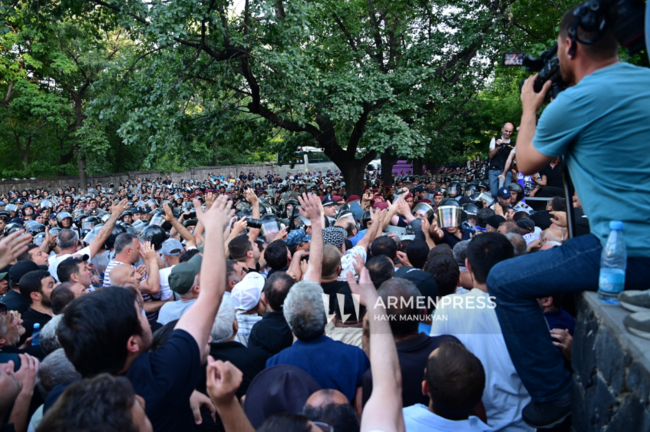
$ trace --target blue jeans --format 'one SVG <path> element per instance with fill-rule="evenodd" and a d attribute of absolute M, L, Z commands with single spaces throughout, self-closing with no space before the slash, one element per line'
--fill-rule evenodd
<path fill-rule="evenodd" d="M 499 181 L 498 176 L 503 173 L 503 171 L 495 170 L 489 170 L 489 176 L 490 190 L 492 197 L 497 198 L 497 194 L 499 187 Z M 506 178 L 504 184 L 506 186 L 512 182 L 512 172 L 509 170 L 506 174 Z"/>
<path fill-rule="evenodd" d="M 493 267 L 487 280 L 489 294 L 495 297 L 496 311 L 507 347 L 518 374 L 534 401 L 547 402 L 556 399 L 569 390 L 572 384 L 570 373 L 564 368 L 563 355 L 553 344 L 543 312 L 535 299 L 555 294 L 565 294 L 581 291 L 597 291 L 602 247 L 599 240 L 591 234 L 569 239 L 563 246 L 533 253 L 502 262 Z M 625 289 L 647 290 L 650 278 L 650 258 L 628 258 Z"/>

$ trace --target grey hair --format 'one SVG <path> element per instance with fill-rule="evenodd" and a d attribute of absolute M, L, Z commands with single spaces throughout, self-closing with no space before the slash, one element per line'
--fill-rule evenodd
<path fill-rule="evenodd" d="M 505 236 L 510 242 L 513 246 L 514 250 L 514 257 L 524 255 L 527 253 L 527 245 L 526 241 L 520 234 L 514 233 L 506 233 Z"/>
<path fill-rule="evenodd" d="M 78 238 L 76 231 L 69 229 L 62 229 L 59 233 L 57 237 L 57 243 L 61 249 L 69 249 L 75 246 L 76 242 L 77 242 Z"/>
<path fill-rule="evenodd" d="M 214 343 L 230 338 L 233 334 L 233 324 L 236 318 L 234 306 L 229 295 L 224 295 L 216 317 L 210 334 Z"/>
<path fill-rule="evenodd" d="M 310 281 L 301 281 L 292 286 L 285 300 L 283 307 L 283 314 L 290 328 L 296 337 L 303 341 L 309 341 L 315 339 L 323 334 L 326 323 L 326 313 L 323 298 L 324 293 L 322 287 L 317 283 Z"/>
<path fill-rule="evenodd" d="M 132 247 L 133 243 L 133 240 L 139 238 L 133 234 L 127 233 L 122 233 L 117 236 L 114 244 L 115 254 L 118 254 L 128 247 Z"/>
<path fill-rule="evenodd" d="M 59 348 L 48 355 L 40 365 L 37 375 L 37 386 L 43 398 L 46 399 L 49 394 L 56 386 L 75 381 L 82 378 L 70 361 L 66 357 L 65 352 L 63 348 Z"/>
<path fill-rule="evenodd" d="M 55 316 L 47 323 L 42 327 L 40 334 L 40 342 L 41 348 L 46 355 L 47 355 L 60 348 L 61 346 L 58 339 L 57 332 L 58 326 L 60 322 L 63 317 L 63 313 Z"/>
<path fill-rule="evenodd" d="M 464 240 L 459 242 L 454 246 L 453 250 L 453 254 L 454 258 L 459 265 L 460 266 L 465 266 L 465 261 L 467 257 L 467 248 L 469 244 L 470 240 Z"/>

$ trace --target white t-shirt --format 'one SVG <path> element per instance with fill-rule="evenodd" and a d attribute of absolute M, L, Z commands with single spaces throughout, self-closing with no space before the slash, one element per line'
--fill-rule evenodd
<path fill-rule="evenodd" d="M 50 256 L 48 260 L 48 270 L 51 276 L 58 282 L 60 282 L 58 278 L 57 272 L 59 264 L 66 259 L 70 257 L 77 256 L 89 255 L 91 260 L 93 257 L 89 246 L 78 251 L 74 254 L 66 254 L 58 256 Z"/>
<path fill-rule="evenodd" d="M 464 420 L 450 420 L 439 416 L 431 411 L 425 406 L 421 404 L 416 404 L 412 406 L 403 408 L 403 415 L 406 432 L 417 432 L 421 431 L 432 432 L 485 432 L 493 430 L 489 426 L 482 422 L 478 417 L 472 416 Z"/>
<path fill-rule="evenodd" d="M 465 294 L 453 294 L 442 298 L 438 303 L 432 322 L 431 336 L 450 335 L 456 336 L 468 350 L 478 357 L 484 368 L 486 377 L 485 388 L 482 399 L 486 412 L 489 426 L 495 431 L 535 431 L 522 419 L 522 410 L 532 400 L 519 377 L 510 357 L 494 307 L 495 306 L 488 294 L 475 288 Z"/>
<path fill-rule="evenodd" d="M 160 288 L 161 300 L 165 301 L 172 297 L 173 293 L 170 288 L 168 279 L 171 272 L 173 266 L 159 270 L 160 284 Z"/>

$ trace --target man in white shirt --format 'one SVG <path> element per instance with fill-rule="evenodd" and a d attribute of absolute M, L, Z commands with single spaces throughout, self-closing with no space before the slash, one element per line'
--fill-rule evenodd
<path fill-rule="evenodd" d="M 92 259 L 103 247 L 105 242 L 111 234 L 115 225 L 128 205 L 128 200 L 124 199 L 118 204 L 111 206 L 111 215 L 109 219 L 99 231 L 89 246 L 80 250 L 80 243 L 79 238 L 76 232 L 72 230 L 66 229 L 61 230 L 58 235 L 57 240 L 60 250 L 60 254 L 49 257 L 49 265 L 48 270 L 53 278 L 59 282 L 57 271 L 59 263 L 73 255 L 81 257 L 88 254 L 88 259 Z"/>
<path fill-rule="evenodd" d="M 175 265 L 171 271 L 169 277 L 169 288 L 180 296 L 180 300 L 176 301 L 166 302 L 159 311 L 158 322 L 164 325 L 171 321 L 178 320 L 196 301 L 200 293 L 199 276 L 202 260 L 202 256 L 198 254 L 193 257 L 188 262 Z"/>
<path fill-rule="evenodd" d="M 173 295 L 169 285 L 168 279 L 173 267 L 178 264 L 180 257 L 184 250 L 182 244 L 178 239 L 170 238 L 162 243 L 161 252 L 163 260 L 167 267 L 159 270 L 161 298 L 163 300 L 167 300 Z"/>
<path fill-rule="evenodd" d="M 429 395 L 429 407 L 419 403 L 403 409 L 405 432 L 416 432 L 420 431 L 433 432 L 471 432 L 491 431 L 492 429 L 477 417 L 470 415 L 474 409 L 480 402 L 485 387 L 486 375 L 480 360 L 462 345 L 456 342 L 444 342 L 429 355 L 422 385 L 422 392 Z"/>
<path fill-rule="evenodd" d="M 248 347 L 248 339 L 253 326 L 261 320 L 266 310 L 265 304 L 261 299 L 261 295 L 265 281 L 263 277 L 258 273 L 254 272 L 250 272 L 238 283 L 232 288 L 231 297 L 232 303 L 235 309 L 238 327 L 238 331 L 235 340 Z"/>
<path fill-rule="evenodd" d="M 486 380 L 486 387 L 482 400 L 486 411 L 488 424 L 496 431 L 534 431 L 523 420 L 522 411 L 531 399 L 516 371 L 507 348 L 494 308 L 499 306 L 494 304 L 487 291 L 486 281 L 491 268 L 498 263 L 514 256 L 513 246 L 506 237 L 499 233 L 485 233 L 472 239 L 467 248 L 466 266 L 475 281 L 475 288 L 463 295 L 453 294 L 445 297 L 439 301 L 432 321 L 431 337 L 446 334 L 456 336 L 467 349 L 479 358 L 485 370 Z"/>

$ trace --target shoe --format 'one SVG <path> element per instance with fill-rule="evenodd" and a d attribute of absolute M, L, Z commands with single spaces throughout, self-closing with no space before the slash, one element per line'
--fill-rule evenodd
<path fill-rule="evenodd" d="M 618 298 L 621 305 L 628 310 L 632 312 L 644 312 L 642 311 L 650 312 L 650 291 L 644 290 L 643 291 L 637 290 L 632 290 L 628 291 L 624 291 L 620 293 Z"/>
<path fill-rule="evenodd" d="M 629 315 L 625 317 L 623 322 L 627 329 L 632 333 L 638 336 L 646 339 L 650 339 L 650 311 L 646 311 L 644 312 L 636 312 Z"/>
<path fill-rule="evenodd" d="M 533 428 L 542 429 L 550 428 L 562 422 L 571 414 L 572 404 L 572 397 L 570 389 L 565 395 L 554 401 L 543 403 L 539 403 L 532 401 L 523 409 L 522 414 L 524 421 Z"/>

